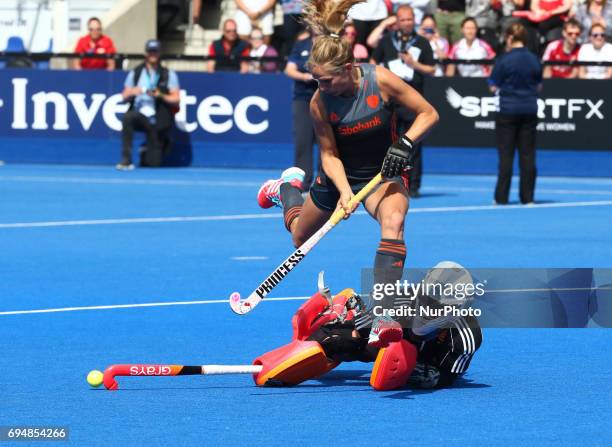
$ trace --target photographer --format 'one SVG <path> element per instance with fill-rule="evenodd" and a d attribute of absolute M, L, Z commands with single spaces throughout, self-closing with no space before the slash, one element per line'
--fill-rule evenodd
<path fill-rule="evenodd" d="M 423 93 L 424 80 L 426 75 L 433 75 L 436 69 L 433 51 L 428 40 L 414 32 L 414 11 L 409 5 L 403 5 L 398 8 L 395 20 L 391 18 L 385 20 L 372 33 L 367 40 L 369 44 L 376 43 L 370 62 L 376 64 L 382 64 L 420 93 Z M 422 166 L 422 144 L 418 143 L 416 147 L 416 154 L 414 160 L 414 166 L 410 173 L 409 193 L 411 197 L 418 197 L 421 184 Z M 400 135 L 412 124 L 414 117 L 404 108 L 398 107 L 397 112 Z"/>
<path fill-rule="evenodd" d="M 134 130 L 145 132 L 147 136 L 146 149 L 141 156 L 141 164 L 145 166 L 160 166 L 163 158 L 163 147 L 169 147 L 168 133 L 174 123 L 174 114 L 178 109 L 180 98 L 178 77 L 175 72 L 167 69 L 160 64 L 160 42 L 156 40 L 149 40 L 145 47 L 145 62 L 136 67 L 127 76 L 122 94 L 125 101 L 130 102 L 130 108 L 125 114 L 122 121 L 122 155 L 121 162 L 115 166 L 120 170 L 131 170 L 135 168 L 132 162 L 132 147 Z"/>

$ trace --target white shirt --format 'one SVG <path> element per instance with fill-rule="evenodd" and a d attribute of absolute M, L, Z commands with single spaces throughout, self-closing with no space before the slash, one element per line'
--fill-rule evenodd
<path fill-rule="evenodd" d="M 466 39 L 463 38 L 453 46 L 449 54 L 450 59 L 480 60 L 485 59 L 491 59 L 495 57 L 495 53 L 491 47 L 484 41 L 477 38 L 473 41 L 471 46 L 468 46 Z M 457 64 L 457 70 L 462 77 L 485 77 L 489 75 L 490 71 L 490 66 L 468 65 Z"/>
<path fill-rule="evenodd" d="M 582 45 L 578 54 L 578 61 L 585 62 L 612 62 L 612 44 L 606 42 L 599 50 L 594 48 L 593 44 L 589 43 Z M 608 67 L 600 66 L 585 66 L 587 79 L 607 79 Z"/>
<path fill-rule="evenodd" d="M 367 2 L 356 4 L 350 9 L 348 15 L 350 19 L 364 21 L 369 21 L 382 20 L 388 16 L 388 11 L 386 6 L 384 0 L 367 0 Z"/>

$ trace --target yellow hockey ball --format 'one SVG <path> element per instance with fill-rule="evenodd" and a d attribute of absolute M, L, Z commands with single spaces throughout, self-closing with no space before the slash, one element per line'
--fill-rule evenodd
<path fill-rule="evenodd" d="M 88 373 L 87 377 L 87 381 L 90 386 L 95 387 L 99 387 L 103 382 L 103 374 L 101 371 L 97 370 L 93 370 Z"/>

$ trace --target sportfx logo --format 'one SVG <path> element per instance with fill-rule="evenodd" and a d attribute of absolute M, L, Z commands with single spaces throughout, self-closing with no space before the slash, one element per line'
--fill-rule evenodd
<path fill-rule="evenodd" d="M 601 109 L 604 103 L 604 99 L 595 100 L 579 98 L 547 98 L 545 99 L 538 99 L 538 118 L 543 119 L 549 118 L 558 119 L 573 119 L 578 116 L 582 116 L 588 120 L 594 118 L 604 120 L 604 115 Z M 461 115 L 469 118 L 482 117 L 488 117 L 497 111 L 499 103 L 498 97 L 494 96 L 485 97 L 467 96 L 462 96 L 450 86 L 446 91 L 446 98 L 448 102 L 453 108 L 458 110 Z"/>
<path fill-rule="evenodd" d="M 262 284 L 255 292 L 262 299 L 295 267 L 305 256 L 299 249 L 293 254 L 278 267 Z"/>

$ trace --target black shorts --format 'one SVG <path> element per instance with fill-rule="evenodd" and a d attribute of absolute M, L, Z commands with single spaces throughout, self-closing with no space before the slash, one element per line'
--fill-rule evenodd
<path fill-rule="evenodd" d="M 324 211 L 333 212 L 336 208 L 340 195 L 336 187 L 330 179 L 323 175 L 318 175 L 312 185 L 310 191 L 310 196 L 316 207 Z M 400 183 L 408 192 L 408 172 L 407 174 L 383 180 L 383 182 L 378 184 L 364 199 L 362 203 L 384 183 L 389 182 Z M 354 194 L 358 193 L 372 178 L 363 180 L 353 180 L 349 179 L 349 183 Z"/>

